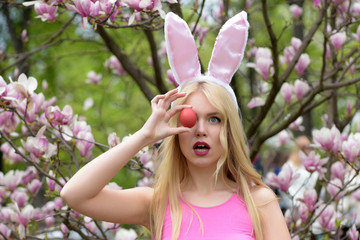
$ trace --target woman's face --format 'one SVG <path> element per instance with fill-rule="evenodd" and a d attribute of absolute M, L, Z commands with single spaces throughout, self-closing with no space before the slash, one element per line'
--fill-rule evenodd
<path fill-rule="evenodd" d="M 196 114 L 197 118 L 196 124 L 192 127 L 190 132 L 179 134 L 179 138 L 180 148 L 188 163 L 188 166 L 199 167 L 203 168 L 210 167 L 216 168 L 216 164 L 223 152 L 223 149 L 220 140 L 220 134 L 223 118 L 221 114 L 208 100 L 202 92 L 193 92 L 187 99 L 184 104 L 192 106 Z"/>

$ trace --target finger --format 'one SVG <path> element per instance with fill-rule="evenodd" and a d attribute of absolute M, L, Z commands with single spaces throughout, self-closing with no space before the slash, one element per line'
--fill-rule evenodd
<path fill-rule="evenodd" d="M 185 96 L 187 94 L 183 92 L 178 93 L 180 92 L 174 92 L 176 93 L 172 93 L 168 95 L 167 94 L 165 98 L 164 99 L 164 106 L 165 108 L 169 108 L 172 102 L 173 102 L 179 98 L 181 98 Z"/>
<path fill-rule="evenodd" d="M 185 108 L 192 108 L 192 105 L 180 105 L 172 108 L 168 111 L 169 119 L 175 115 L 176 113 L 180 112 Z"/>
<path fill-rule="evenodd" d="M 177 127 L 175 128 L 171 128 L 169 131 L 170 135 L 175 135 L 183 133 L 192 131 L 191 128 L 183 127 Z"/>

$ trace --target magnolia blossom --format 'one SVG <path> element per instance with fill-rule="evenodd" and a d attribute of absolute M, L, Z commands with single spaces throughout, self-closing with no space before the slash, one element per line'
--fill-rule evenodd
<path fill-rule="evenodd" d="M 49 172 L 49 176 L 53 177 L 51 178 L 49 178 L 48 176 L 46 179 L 47 185 L 48 183 L 49 189 L 50 191 L 54 191 L 55 189 L 56 183 L 52 178 L 56 178 L 55 177 L 55 175 L 51 169 Z"/>
<path fill-rule="evenodd" d="M 40 180 L 36 179 L 35 178 L 32 182 L 28 183 L 27 187 L 29 191 L 31 194 L 35 194 L 40 188 L 42 184 Z"/>
<path fill-rule="evenodd" d="M 290 63 L 293 58 L 295 54 L 298 50 L 302 43 L 303 42 L 299 39 L 295 37 L 292 37 L 290 46 L 285 47 L 284 52 L 284 56 L 281 56 L 282 65 L 284 65 L 286 63 Z"/>
<path fill-rule="evenodd" d="M 26 75 L 22 73 L 18 78 L 17 82 L 13 82 L 11 83 L 17 91 L 17 92 L 21 94 L 23 98 L 26 98 L 32 95 L 36 89 L 38 85 L 36 78 L 30 77 L 28 79 Z"/>
<path fill-rule="evenodd" d="M 80 156 L 84 157 L 91 153 L 91 149 L 93 148 L 94 144 L 94 138 L 91 132 L 87 132 L 83 131 L 77 135 L 76 146 L 79 151 L 80 155 Z"/>
<path fill-rule="evenodd" d="M 342 181 L 343 183 L 345 174 L 345 168 L 343 163 L 339 161 L 336 161 L 336 162 L 332 164 L 331 169 L 331 179 L 335 179 L 336 178 Z"/>
<path fill-rule="evenodd" d="M 359 238 L 359 231 L 357 229 L 355 224 L 353 224 L 351 228 L 348 230 L 347 235 L 349 238 L 349 240 L 358 240 Z"/>
<path fill-rule="evenodd" d="M 335 200 L 338 201 L 345 195 L 345 192 L 343 191 L 341 191 L 341 189 L 343 186 L 343 184 L 341 180 L 337 178 L 333 179 L 332 179 L 327 186 L 327 190 L 329 194 L 333 197 L 335 197 Z"/>
<path fill-rule="evenodd" d="M 292 4 L 289 8 L 290 11 L 294 18 L 298 18 L 297 19 L 301 17 L 302 13 L 302 8 L 296 4 Z"/>
<path fill-rule="evenodd" d="M 100 83 L 101 82 L 102 74 L 97 74 L 93 71 L 90 71 L 87 75 L 86 83 L 92 84 L 96 84 L 95 85 Z"/>
<path fill-rule="evenodd" d="M 300 204 L 300 206 L 298 208 L 298 213 L 300 218 L 303 224 L 304 223 L 305 223 L 309 215 L 309 210 L 306 205 L 302 204 Z"/>
<path fill-rule="evenodd" d="M 310 58 L 308 54 L 304 53 L 305 54 L 301 54 L 299 59 L 296 65 L 295 64 L 295 69 L 298 74 L 298 75 L 302 76 L 305 71 L 309 65 L 310 63 Z"/>
<path fill-rule="evenodd" d="M 118 240 L 135 240 L 137 239 L 137 235 L 135 231 L 133 230 L 135 229 L 130 229 L 120 228 L 116 233 L 115 238 L 113 239 Z"/>
<path fill-rule="evenodd" d="M 294 92 L 296 96 L 298 99 L 302 99 L 310 89 L 309 85 L 304 81 L 302 81 L 298 79 L 296 81 L 295 79 L 294 88 Z"/>
<path fill-rule="evenodd" d="M 110 148 L 114 147 L 120 143 L 121 141 L 121 140 L 114 131 L 113 133 L 110 133 L 108 137 L 108 144 L 110 147 Z"/>
<path fill-rule="evenodd" d="M 127 73 L 123 68 L 121 64 L 118 59 L 114 56 L 111 56 L 104 64 L 105 68 L 113 70 L 112 71 L 112 73 L 121 76 L 126 75 Z"/>
<path fill-rule="evenodd" d="M 35 212 L 35 210 L 33 206 L 31 205 L 26 205 L 23 209 L 19 210 L 17 214 L 17 223 L 23 225 L 23 226 L 27 226 L 27 225 L 33 217 Z"/>
<path fill-rule="evenodd" d="M 271 172 L 267 174 L 266 179 L 267 184 L 268 184 L 273 187 L 278 188 L 282 191 L 286 192 L 289 188 L 293 181 L 298 178 L 298 175 L 294 175 L 294 174 L 291 167 L 288 165 L 284 165 L 284 167 L 283 167 L 278 175 L 275 175 L 275 173 Z"/>
<path fill-rule="evenodd" d="M 292 100 L 292 94 L 293 88 L 289 83 L 285 82 L 282 86 L 280 90 L 280 92 L 286 103 L 290 103 Z"/>
<path fill-rule="evenodd" d="M 92 106 L 93 108 L 94 102 L 94 101 L 92 97 L 89 97 L 85 99 L 83 106 L 83 110 L 85 111 L 91 108 Z"/>
<path fill-rule="evenodd" d="M 134 9 L 138 11 L 146 11 L 151 10 L 155 8 L 161 8 L 161 4 L 160 0 L 124 0 L 124 3 L 129 6 L 129 7 Z"/>
<path fill-rule="evenodd" d="M 284 130 L 282 130 L 277 136 L 277 140 L 278 140 L 280 145 L 283 146 L 287 144 L 291 138 L 291 136 L 288 131 Z"/>
<path fill-rule="evenodd" d="M 357 134 L 350 134 L 347 140 L 342 143 L 342 147 L 341 149 L 343 154 L 349 162 L 353 163 L 360 155 L 360 133 L 355 133 Z"/>
<path fill-rule="evenodd" d="M 293 130 L 297 130 L 302 131 L 304 130 L 304 126 L 302 126 L 303 121 L 303 117 L 301 116 L 299 117 L 293 122 L 289 125 L 289 128 Z"/>
<path fill-rule="evenodd" d="M 314 141 L 316 144 L 316 146 L 318 146 L 322 148 L 327 151 L 332 151 L 336 153 L 340 150 L 342 142 L 341 139 L 341 135 L 338 129 L 334 126 L 330 129 L 324 127 L 319 130 L 314 130 L 312 133 Z"/>
<path fill-rule="evenodd" d="M 57 146 L 53 144 L 52 145 L 44 135 L 45 130 L 47 126 L 43 126 L 38 132 L 36 136 L 34 137 L 28 137 L 25 143 L 23 140 L 22 143 L 25 149 L 29 152 L 31 157 L 33 161 L 38 162 L 40 157 L 49 158 L 56 154 L 57 150 Z"/>
<path fill-rule="evenodd" d="M 9 170 L 4 176 L 2 180 L 2 184 L 9 190 L 11 191 L 15 190 L 20 183 L 23 175 L 23 172 L 18 170 Z"/>
<path fill-rule="evenodd" d="M 18 207 L 22 208 L 29 199 L 29 197 L 25 191 L 24 190 L 26 189 L 21 188 L 17 188 L 16 191 L 15 189 L 11 195 L 11 200 L 15 203 L 16 203 Z"/>
<path fill-rule="evenodd" d="M 5 239 L 9 239 L 11 235 L 11 229 L 6 226 L 5 224 L 1 223 L 0 224 L 0 232 L 1 236 L 5 237 Z"/>
<path fill-rule="evenodd" d="M 322 167 L 328 160 L 328 158 L 320 159 L 320 155 L 314 153 L 316 152 L 312 151 L 307 155 L 301 151 L 299 154 L 300 159 L 301 159 L 304 166 L 307 171 L 311 172 L 311 173 L 316 171 L 317 172 L 319 173 L 319 177 L 322 178 L 324 177 L 324 173 L 326 172 L 326 169 Z"/>
<path fill-rule="evenodd" d="M 268 79 L 272 74 L 272 71 L 271 66 L 273 63 L 272 57 L 270 49 L 266 48 L 258 48 L 256 52 L 256 63 L 249 63 L 248 62 L 247 67 L 255 68 L 255 69 L 261 76 L 264 80 Z"/>
<path fill-rule="evenodd" d="M 346 41 L 346 33 L 344 32 L 340 32 L 336 33 L 330 37 L 330 41 L 333 46 L 334 46 L 335 50 L 340 50 L 343 46 Z"/>
<path fill-rule="evenodd" d="M 334 205 L 329 205 L 325 207 L 325 209 L 317 219 L 317 221 L 320 225 L 321 229 L 325 231 L 331 231 L 335 229 L 335 210 L 333 206 Z M 319 208 L 318 211 L 320 211 L 324 208 Z"/>
<path fill-rule="evenodd" d="M 35 18 L 41 18 L 41 19 L 43 22 L 48 21 L 54 21 L 56 16 L 57 16 L 57 11 L 58 7 L 54 6 L 54 4 L 51 4 L 49 5 L 45 3 L 39 3 L 39 2 L 34 5 L 34 8 L 37 14 L 39 14 L 40 15 Z"/>
<path fill-rule="evenodd" d="M 308 209 L 310 213 L 311 212 L 318 206 L 316 205 L 317 199 L 317 193 L 315 189 L 307 189 L 306 191 L 305 189 L 303 196 L 303 200 L 302 200 Z"/>
<path fill-rule="evenodd" d="M 261 97 L 255 97 L 251 99 L 247 106 L 247 107 L 251 109 L 252 108 L 260 106 L 262 106 L 266 103 L 265 102 Z"/>
<path fill-rule="evenodd" d="M 318 7 L 320 5 L 321 1 L 322 0 L 314 0 L 313 2 L 315 7 Z"/>
<path fill-rule="evenodd" d="M 360 189 L 356 190 L 356 191 L 352 193 L 352 195 L 356 200 L 360 201 Z"/>
<path fill-rule="evenodd" d="M 97 227 L 94 221 L 90 218 L 86 216 L 84 218 L 85 225 L 87 230 L 91 232 L 91 233 L 95 233 L 95 232 L 97 228 Z"/>
<path fill-rule="evenodd" d="M 174 87 L 178 87 L 179 85 L 176 81 L 174 76 L 171 70 L 169 68 L 167 71 L 167 82 L 171 83 Z"/>

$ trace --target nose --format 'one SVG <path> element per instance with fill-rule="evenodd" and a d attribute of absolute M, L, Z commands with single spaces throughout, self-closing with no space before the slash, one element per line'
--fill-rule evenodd
<path fill-rule="evenodd" d="M 205 136 L 207 136 L 207 133 L 205 121 L 201 119 L 198 119 L 198 120 L 195 127 L 196 129 L 196 136 L 200 137 Z"/>

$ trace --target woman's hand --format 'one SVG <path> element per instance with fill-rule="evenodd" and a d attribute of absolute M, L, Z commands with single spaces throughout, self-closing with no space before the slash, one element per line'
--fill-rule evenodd
<path fill-rule="evenodd" d="M 175 89 L 170 91 L 163 95 L 158 95 L 151 101 L 152 113 L 151 115 L 144 125 L 141 130 L 146 138 L 152 143 L 162 139 L 166 137 L 188 131 L 190 131 L 190 128 L 184 127 L 169 127 L 169 121 L 176 113 L 180 112 L 183 108 L 192 106 L 187 105 L 183 105 L 174 107 L 168 110 L 172 102 L 179 98 L 184 97 L 187 93 L 178 93 L 178 89 Z"/>

